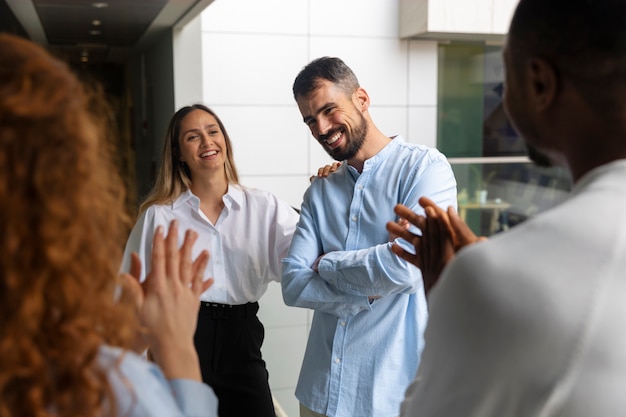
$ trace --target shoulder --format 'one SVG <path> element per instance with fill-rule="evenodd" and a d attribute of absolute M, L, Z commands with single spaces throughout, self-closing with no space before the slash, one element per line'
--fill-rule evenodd
<path fill-rule="evenodd" d="M 403 147 L 408 155 L 413 159 L 419 160 L 429 164 L 434 163 L 441 162 L 448 163 L 446 156 L 436 148 L 429 147 L 424 145 L 407 143 L 403 145 Z"/>
<path fill-rule="evenodd" d="M 155 364 L 150 362 L 133 352 L 128 351 L 115 347 L 104 345 L 99 349 L 98 360 L 98 364 L 107 371 L 108 377 L 117 399 L 121 406 L 129 402 L 127 397 L 134 396 L 140 397 L 142 392 L 157 392 L 167 386 L 167 381 L 161 371 Z"/>
<path fill-rule="evenodd" d="M 238 189 L 238 193 L 239 192 L 246 196 L 246 198 L 253 200 L 264 201 L 273 201 L 278 200 L 274 194 L 267 190 L 251 187 L 240 185 L 231 185 L 235 193 Z"/>
<path fill-rule="evenodd" d="M 525 319 L 530 314 L 539 314 L 548 306 L 562 302 L 564 297 L 584 297 L 584 290 L 589 284 L 581 282 L 578 289 L 570 289 L 568 294 L 562 291 L 563 286 L 568 286 L 567 281 L 575 278 L 570 274 L 563 274 L 575 260 L 570 259 L 571 252 L 558 250 L 564 242 L 572 240 L 561 233 L 567 229 L 554 221 L 553 213 L 544 213 L 506 232 L 492 236 L 487 241 L 474 244 L 462 249 L 443 271 L 440 281 L 433 290 L 430 297 L 431 305 L 458 303 L 469 310 L 482 311 L 489 317 L 491 321 L 506 317 L 514 322 Z"/>
<path fill-rule="evenodd" d="M 187 195 L 183 194 L 171 202 L 167 203 L 163 203 L 153 204 L 147 207 L 144 211 L 140 213 L 140 217 L 153 217 L 160 214 L 166 213 L 170 213 L 174 211 L 182 205 L 186 201 L 192 197 L 195 197 L 191 194 Z"/>
<path fill-rule="evenodd" d="M 98 356 L 98 363 L 106 371 L 115 396 L 118 415 L 137 416 L 185 415 L 208 416 L 217 416 L 217 400 L 211 388 L 206 385 L 196 381 L 180 379 L 167 380 L 159 367 L 136 354 L 119 348 L 103 345 L 100 350 Z"/>
<path fill-rule="evenodd" d="M 441 163 L 447 166 L 449 166 L 446 156 L 437 149 L 435 148 L 420 144 L 407 142 L 400 136 L 396 136 L 393 140 L 393 147 L 387 159 L 394 163 L 402 163 L 414 167 L 415 169 L 428 167 L 433 164 L 437 164 Z"/>
<path fill-rule="evenodd" d="M 233 198 L 240 200 L 240 204 L 248 206 L 248 207 L 262 210 L 279 211 L 287 210 L 296 212 L 288 203 L 281 199 L 271 192 L 267 190 L 239 185 L 231 185 L 229 191 L 229 195 L 232 191 Z M 239 197 L 236 196 L 238 193 Z"/>
<path fill-rule="evenodd" d="M 148 207 L 143 211 L 139 215 L 133 229 L 136 232 L 140 230 L 151 231 L 155 228 L 155 224 L 160 222 L 160 220 L 165 218 L 169 218 L 173 216 L 173 212 L 172 205 L 153 205 Z"/>
<path fill-rule="evenodd" d="M 140 213 L 139 217 L 148 218 L 152 218 L 156 215 L 160 213 L 169 212 L 167 211 L 172 211 L 172 205 L 164 205 L 158 204 L 160 205 L 154 205 L 147 207 L 144 211 Z"/>
<path fill-rule="evenodd" d="M 161 376 L 160 369 L 153 363 L 148 361 L 136 353 L 112 346 L 104 345 L 100 347 L 98 354 L 98 363 L 106 369 L 112 370 L 119 366 L 120 371 L 125 375 L 129 373 L 133 375 L 139 376 L 146 373 Z"/>
<path fill-rule="evenodd" d="M 228 194 L 232 196 L 236 201 L 244 202 L 248 204 L 267 206 L 275 206 L 281 203 L 281 201 L 274 194 L 269 191 L 261 189 L 239 185 L 231 185 L 229 188 Z"/>

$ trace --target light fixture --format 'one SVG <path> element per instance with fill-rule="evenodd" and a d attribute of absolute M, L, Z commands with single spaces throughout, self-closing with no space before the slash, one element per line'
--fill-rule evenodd
<path fill-rule="evenodd" d="M 89 33 L 91 35 L 96 36 L 101 34 L 101 31 L 99 30 L 90 30 Z"/>
<path fill-rule="evenodd" d="M 106 2 L 93 2 L 92 5 L 95 8 L 104 8 L 108 7 L 108 3 Z"/>
<path fill-rule="evenodd" d="M 95 20 L 91 20 L 93 21 L 91 22 L 93 26 L 100 26 L 102 24 L 101 20 L 97 19 L 93 19 Z"/>

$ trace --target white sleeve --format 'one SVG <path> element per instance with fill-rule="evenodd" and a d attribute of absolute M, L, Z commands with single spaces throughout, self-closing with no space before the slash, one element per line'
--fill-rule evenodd
<path fill-rule="evenodd" d="M 152 244 L 155 231 L 158 226 L 153 207 L 148 207 L 139 217 L 128 238 L 124 252 L 121 268 L 121 272 L 129 272 L 131 261 L 131 253 L 137 253 L 142 263 L 140 278 L 142 282 L 145 278 L 146 274 L 151 261 Z"/>

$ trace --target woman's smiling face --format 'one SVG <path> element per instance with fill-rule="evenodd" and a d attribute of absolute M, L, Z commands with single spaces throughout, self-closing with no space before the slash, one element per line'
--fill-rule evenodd
<path fill-rule="evenodd" d="M 180 130 L 179 141 L 181 153 L 181 161 L 185 162 L 193 176 L 207 170 L 214 170 L 220 167 L 223 171 L 228 151 L 223 133 L 217 121 L 211 114 L 199 109 L 195 109 L 185 116 L 180 125 Z"/>

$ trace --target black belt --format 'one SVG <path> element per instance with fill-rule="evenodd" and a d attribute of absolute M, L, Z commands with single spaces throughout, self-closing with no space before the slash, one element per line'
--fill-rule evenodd
<path fill-rule="evenodd" d="M 201 301 L 201 314 L 208 314 L 215 318 L 221 318 L 225 319 L 232 318 L 236 318 L 255 317 L 259 307 L 258 302 L 235 305 L 222 304 L 213 302 Z"/>

